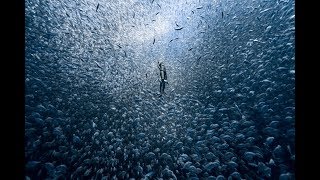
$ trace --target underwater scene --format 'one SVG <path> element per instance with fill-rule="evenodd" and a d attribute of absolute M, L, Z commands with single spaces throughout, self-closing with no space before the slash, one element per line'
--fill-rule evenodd
<path fill-rule="evenodd" d="M 124 179 L 137 180 L 144 179 L 165 180 L 188 179 L 197 180 L 270 179 L 291 180 L 295 178 L 295 0 L 108 0 L 25 0 L 25 95 L 24 135 L 25 179 L 74 179 L 113 180 Z"/>

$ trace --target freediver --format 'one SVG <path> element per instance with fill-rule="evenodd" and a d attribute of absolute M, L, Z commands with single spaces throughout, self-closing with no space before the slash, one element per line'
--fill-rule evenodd
<path fill-rule="evenodd" d="M 161 97 L 163 93 L 164 95 L 165 83 L 167 83 L 168 84 L 167 80 L 167 76 L 166 69 L 163 62 L 159 62 L 158 60 L 158 67 L 160 71 L 160 81 L 159 79 L 160 83 L 160 95 Z"/>

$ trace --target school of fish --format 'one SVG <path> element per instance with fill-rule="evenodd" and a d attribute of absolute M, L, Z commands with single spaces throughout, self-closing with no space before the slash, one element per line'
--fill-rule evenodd
<path fill-rule="evenodd" d="M 227 180 L 238 179 L 295 179 L 295 0 L 227 0 L 142 0 L 25 0 L 25 179 L 193 179 Z M 157 61 L 163 61 L 167 69 L 168 81 L 164 95 L 159 98 L 159 72 Z"/>

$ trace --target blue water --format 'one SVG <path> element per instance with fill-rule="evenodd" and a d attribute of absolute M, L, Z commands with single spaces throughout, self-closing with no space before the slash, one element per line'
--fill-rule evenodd
<path fill-rule="evenodd" d="M 295 2 L 291 0 L 246 0 L 242 1 L 202 0 L 116 0 L 112 1 L 68 0 L 26 0 L 25 6 L 25 167 L 27 179 L 217 179 L 295 179 Z M 159 97 L 159 70 L 156 65 L 161 60 L 166 66 L 168 78 L 164 96 Z"/>

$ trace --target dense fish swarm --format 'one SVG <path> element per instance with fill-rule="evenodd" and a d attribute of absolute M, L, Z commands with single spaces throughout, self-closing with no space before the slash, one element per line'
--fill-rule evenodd
<path fill-rule="evenodd" d="M 274 1 L 260 0 L 227 1 L 219 0 L 112 0 L 26 0 L 25 6 L 25 170 L 27 179 L 225 179 L 295 179 L 295 35 L 294 0 L 278 0 Z M 157 66 L 157 61 L 163 61 L 167 68 L 168 80 L 164 96 L 159 97 L 159 76 Z"/>

